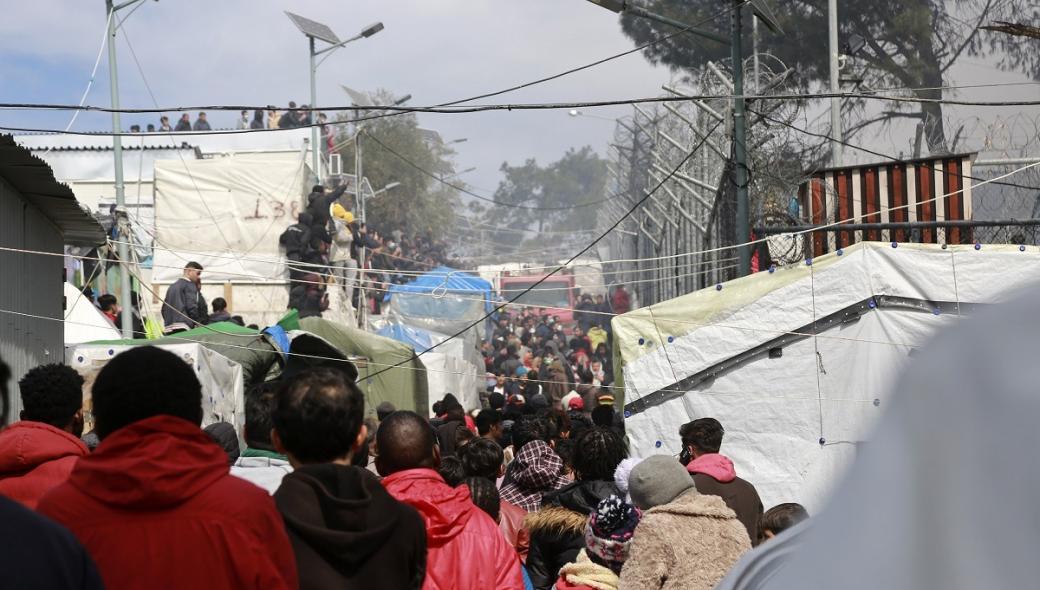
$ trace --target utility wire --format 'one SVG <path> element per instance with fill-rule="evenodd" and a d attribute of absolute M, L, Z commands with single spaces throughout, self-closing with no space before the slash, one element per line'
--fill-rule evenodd
<path fill-rule="evenodd" d="M 507 304 L 515 303 L 527 293 L 533 290 L 591 249 L 608 235 L 638 208 L 648 200 L 694 156 L 706 140 L 706 137 L 696 146 L 652 189 L 628 209 L 629 210 L 597 237 L 573 256 L 565 263 L 557 267 L 545 275 L 529 287 L 509 300 Z M 506 305 L 499 305 L 479 319 L 469 324 L 443 341 L 420 353 L 415 354 L 413 358 L 417 359 L 430 350 L 435 349 L 447 342 L 461 336 L 474 327 L 479 325 L 502 309 Z M 713 132 L 721 125 L 722 121 L 718 121 L 706 136 Z M 370 376 L 376 376 L 389 369 L 378 371 Z M 401 361 L 396 366 L 412 360 L 407 361 Z"/>

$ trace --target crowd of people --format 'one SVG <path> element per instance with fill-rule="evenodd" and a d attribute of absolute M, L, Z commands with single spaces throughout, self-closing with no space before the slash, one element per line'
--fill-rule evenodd
<path fill-rule="evenodd" d="M 323 185 L 315 185 L 308 196 L 306 210 L 298 215 L 297 222 L 286 229 L 278 238 L 289 265 L 290 294 L 288 307 L 299 312 L 300 317 L 320 316 L 329 306 L 328 289 L 333 286 L 342 290 L 342 300 L 351 302 L 352 309 L 365 307 L 373 314 L 380 314 L 383 297 L 390 285 L 410 282 L 416 275 L 448 263 L 448 249 L 445 243 L 433 239 L 429 236 L 409 235 L 397 227 L 384 232 L 356 217 L 344 203 L 345 184 L 328 191 Z"/>
<path fill-rule="evenodd" d="M 90 388 L 89 416 L 83 405 L 84 378 L 66 365 L 42 365 L 20 378 L 21 419 L 0 433 L 0 503 L 6 539 L 19 539 L 19 574 L 27 587 L 74 588 L 198 587 L 215 588 L 526 588 L 567 590 L 589 588 L 712 588 L 744 552 L 807 516 L 797 505 L 783 505 L 764 514 L 753 486 L 735 475 L 731 461 L 721 454 L 723 427 L 711 417 L 692 421 L 679 432 L 684 455 L 632 459 L 609 395 L 601 396 L 590 409 L 574 391 L 556 403 L 508 405 L 503 394 L 491 391 L 484 406 L 467 413 L 451 393 L 436 403 L 431 417 L 382 403 L 368 413 L 353 365 L 318 366 L 248 390 L 241 441 L 231 425 L 218 422 L 203 428 L 202 390 L 192 366 L 163 349 L 143 345 L 116 355 L 98 372 Z"/>

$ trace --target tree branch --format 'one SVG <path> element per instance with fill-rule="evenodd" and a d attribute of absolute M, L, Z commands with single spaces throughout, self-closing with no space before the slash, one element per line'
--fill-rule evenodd
<path fill-rule="evenodd" d="M 945 74 L 947 70 L 951 67 L 979 33 L 980 29 L 985 19 L 988 15 L 993 5 L 993 0 L 987 0 L 986 6 L 980 14 L 978 21 L 971 31 L 966 37 L 964 41 L 954 53 L 945 66 L 940 67 L 940 75 Z"/>

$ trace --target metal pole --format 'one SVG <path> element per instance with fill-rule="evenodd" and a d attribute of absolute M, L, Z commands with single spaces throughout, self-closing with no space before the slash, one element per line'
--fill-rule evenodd
<path fill-rule="evenodd" d="M 112 0 L 106 0 L 106 18 L 108 22 L 108 52 L 110 87 L 112 112 L 114 168 L 115 182 L 117 229 L 127 227 L 129 223 L 120 223 L 120 219 L 126 216 L 121 135 L 120 109 L 118 86 L 118 78 L 116 58 L 116 35 L 114 10 Z M 117 231 L 117 252 L 120 262 L 120 291 L 119 302 L 124 308 L 121 319 L 121 331 L 123 339 L 133 338 L 131 291 L 131 279 L 128 265 L 129 255 L 128 241 L 130 236 Z"/>
<path fill-rule="evenodd" d="M 736 195 L 736 243 L 745 245 L 738 246 L 738 276 L 750 275 L 751 248 L 745 243 L 750 240 L 749 205 L 746 142 L 746 129 L 744 89 L 741 10 L 744 3 L 742 0 L 733 0 L 731 56 L 733 74 L 734 100 L 733 116 L 734 120 L 733 139 L 734 146 Z"/>
<path fill-rule="evenodd" d="M 367 229 L 367 222 L 365 212 L 365 198 L 362 186 L 362 175 L 361 128 L 355 132 L 355 178 L 356 194 L 361 222 L 365 223 Z M 367 303 L 364 284 L 366 251 L 365 244 L 367 232 L 362 237 L 362 244 L 359 250 L 359 259 L 358 263 L 359 269 L 359 304 L 357 312 L 359 328 L 366 329 Z"/>
<path fill-rule="evenodd" d="M 315 37 L 308 37 L 309 41 L 310 55 L 310 102 L 312 118 L 311 123 L 311 135 L 312 165 L 313 171 L 317 179 L 318 183 L 322 183 L 322 173 L 320 165 L 320 156 L 319 131 L 316 125 L 317 121 L 317 103 L 316 90 Z"/>
<path fill-rule="evenodd" d="M 830 90 L 832 94 L 840 93 L 839 66 L 838 26 L 837 0 L 828 0 L 829 48 Z M 837 167 L 841 165 L 843 153 L 841 121 L 840 117 L 841 111 L 841 101 L 839 96 L 832 96 L 830 100 L 831 135 L 832 139 L 831 144 L 832 166 Z"/>

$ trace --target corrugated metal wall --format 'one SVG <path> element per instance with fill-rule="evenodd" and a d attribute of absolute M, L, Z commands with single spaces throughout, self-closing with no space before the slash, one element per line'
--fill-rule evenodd
<path fill-rule="evenodd" d="M 52 318 L 63 318 L 63 257 L 36 255 L 0 251 L 0 357 L 11 367 L 13 379 L 9 386 L 11 397 L 10 419 L 16 420 L 21 408 L 16 381 L 29 369 L 39 364 L 63 361 L 63 324 L 59 321 L 46 320 L 17 315 L 9 312 L 16 312 Z M 0 246 L 12 248 L 59 253 L 63 252 L 63 239 L 59 229 L 37 209 L 28 203 L 7 182 L 0 178 Z"/>

